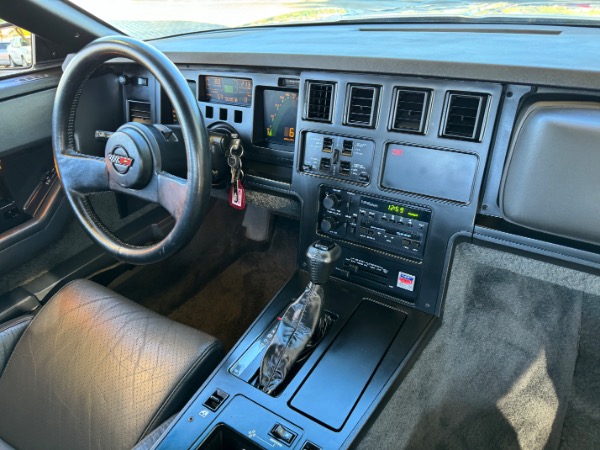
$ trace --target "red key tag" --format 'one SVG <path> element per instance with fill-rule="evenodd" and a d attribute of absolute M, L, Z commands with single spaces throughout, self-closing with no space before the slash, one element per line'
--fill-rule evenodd
<path fill-rule="evenodd" d="M 246 201 L 245 192 L 240 179 L 234 181 L 230 188 L 229 199 L 229 204 L 234 208 L 240 210 L 244 210 L 246 206 Z"/>

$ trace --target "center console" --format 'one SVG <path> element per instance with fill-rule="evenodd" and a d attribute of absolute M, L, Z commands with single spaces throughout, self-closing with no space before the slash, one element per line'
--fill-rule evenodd
<path fill-rule="evenodd" d="M 424 340 L 428 330 L 435 325 L 433 317 L 414 309 L 395 304 L 380 296 L 356 289 L 348 283 L 332 279 L 324 288 L 325 311 L 333 320 L 322 340 L 304 361 L 297 365 L 284 387 L 271 396 L 256 388 L 257 371 L 263 354 L 273 334 L 277 319 L 292 300 L 302 293 L 308 281 L 308 274 L 299 270 L 282 289 L 189 404 L 160 443 L 158 448 L 227 449 L 255 449 L 288 448 L 308 450 L 343 448 L 351 442 L 353 432 L 383 395 L 384 389 L 393 377 L 405 368 L 408 358 Z"/>
<path fill-rule="evenodd" d="M 385 398 L 398 386 L 412 359 L 439 323 L 447 274 L 454 242 L 473 231 L 484 170 L 492 143 L 493 125 L 498 118 L 502 88 L 498 84 L 308 71 L 279 74 L 263 70 L 251 73 L 238 70 L 234 75 L 210 68 L 190 67 L 182 71 L 197 86 L 199 105 L 210 127 L 234 127 L 245 146 L 246 188 L 267 190 L 295 197 L 302 205 L 298 271 L 278 293 L 179 416 L 156 447 L 203 449 L 285 449 L 312 450 L 350 447 Z M 341 250 L 324 289 L 323 306 L 328 325 L 319 342 L 294 364 L 281 387 L 269 394 L 257 388 L 262 358 L 276 334 L 288 305 L 305 291 L 311 269 L 304 258 L 304 250 L 320 238 L 334 242 Z"/>

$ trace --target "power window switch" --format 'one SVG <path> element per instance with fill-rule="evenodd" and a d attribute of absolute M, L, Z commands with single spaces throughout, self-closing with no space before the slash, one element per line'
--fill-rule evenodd
<path fill-rule="evenodd" d="M 229 396 L 230 395 L 220 389 L 218 389 L 202 404 L 207 408 L 214 412 L 217 411 Z"/>
<path fill-rule="evenodd" d="M 271 435 L 278 440 L 283 442 L 289 445 L 293 442 L 296 436 L 296 433 L 294 433 L 282 425 L 277 423 L 271 430 Z"/>

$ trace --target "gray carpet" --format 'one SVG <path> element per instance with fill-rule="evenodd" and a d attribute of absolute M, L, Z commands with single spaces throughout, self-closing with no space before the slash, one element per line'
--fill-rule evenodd
<path fill-rule="evenodd" d="M 565 448 L 595 448 L 585 443 L 599 445 L 598 436 L 598 349 L 586 311 L 582 322 L 582 309 L 600 305 L 600 279 L 583 273 L 469 244 L 461 244 L 457 249 L 450 280 L 442 325 L 360 444 L 361 449 L 440 448 L 513 448 L 536 449 L 559 447 L 562 428 L 565 422 Z M 575 427 L 567 433 L 571 419 L 587 427 L 596 427 L 587 441 L 582 439 Z M 582 331 L 581 350 L 577 366 L 584 375 L 575 372 L 580 326 Z M 582 392 L 571 396 L 572 386 L 579 386 Z M 595 386 L 588 383 L 595 377 Z"/>
<path fill-rule="evenodd" d="M 579 349 L 579 354 L 575 369 L 573 388 L 565 422 L 562 433 L 561 448 L 566 450 L 595 449 L 600 449 L 600 334 L 599 330 L 600 320 L 600 302 L 595 298 L 584 298 Z"/>

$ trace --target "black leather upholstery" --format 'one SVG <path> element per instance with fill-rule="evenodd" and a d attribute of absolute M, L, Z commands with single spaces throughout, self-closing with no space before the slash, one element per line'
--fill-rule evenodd
<path fill-rule="evenodd" d="M 222 358 L 222 346 L 215 338 L 154 313 L 92 282 L 80 280 L 68 285 L 55 295 L 33 320 L 17 344 L 0 379 L 0 439 L 17 449 L 38 449 L 131 448 L 146 435 L 180 409 Z"/>
<path fill-rule="evenodd" d="M 11 354 L 21 336 L 33 318 L 29 315 L 25 315 L 14 319 L 0 325 L 0 374 L 2 373 Z"/>

